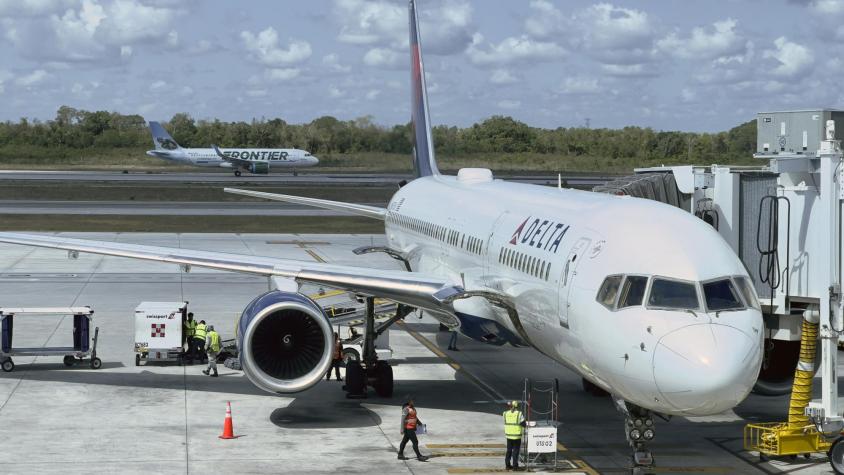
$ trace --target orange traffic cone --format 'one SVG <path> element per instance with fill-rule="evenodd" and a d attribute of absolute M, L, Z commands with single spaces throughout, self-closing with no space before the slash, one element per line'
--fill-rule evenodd
<path fill-rule="evenodd" d="M 233 426 L 231 406 L 230 400 L 227 405 L 225 420 L 224 425 L 223 434 L 218 437 L 224 439 L 232 439 L 236 438 L 233 431 Z"/>

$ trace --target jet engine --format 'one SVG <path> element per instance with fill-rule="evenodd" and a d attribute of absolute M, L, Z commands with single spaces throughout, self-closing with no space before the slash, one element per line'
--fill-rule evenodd
<path fill-rule="evenodd" d="M 268 161 L 257 161 L 251 163 L 249 168 L 251 173 L 256 174 L 268 174 L 270 166 Z"/>
<path fill-rule="evenodd" d="M 239 320 L 237 341 L 242 368 L 251 382 L 265 391 L 280 393 L 293 393 L 308 389 L 323 378 L 331 363 L 334 341 L 331 324 L 321 307 L 308 297 L 298 293 L 285 292 L 276 290 L 258 296 L 244 310 Z"/>

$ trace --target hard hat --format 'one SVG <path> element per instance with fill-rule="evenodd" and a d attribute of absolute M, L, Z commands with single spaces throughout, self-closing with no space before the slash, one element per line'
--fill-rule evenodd
<path fill-rule="evenodd" d="M 209 325 L 208 328 L 209 331 L 213 331 L 214 330 L 214 326 L 213 325 Z"/>
<path fill-rule="evenodd" d="M 510 403 L 513 408 L 518 408 L 519 404 L 519 402 L 515 400 L 514 400 Z"/>

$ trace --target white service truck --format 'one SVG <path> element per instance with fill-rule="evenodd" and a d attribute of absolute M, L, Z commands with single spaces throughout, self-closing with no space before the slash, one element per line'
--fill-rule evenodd
<path fill-rule="evenodd" d="M 142 360 L 147 361 L 175 361 L 181 364 L 184 354 L 183 328 L 186 319 L 188 302 L 143 302 L 135 309 L 135 339 L 134 348 L 136 353 L 135 360 L 136 367 L 140 365 Z"/>

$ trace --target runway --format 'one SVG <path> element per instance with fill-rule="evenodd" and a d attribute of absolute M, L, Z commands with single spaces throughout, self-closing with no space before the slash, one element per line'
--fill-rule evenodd
<path fill-rule="evenodd" d="M 107 171 L 46 171 L 0 170 L 0 184 L 4 181 L 27 182 L 148 182 L 198 184 L 252 185 L 259 184 L 288 185 L 347 185 L 370 186 L 394 186 L 403 180 L 411 181 L 411 175 L 386 174 L 360 174 L 356 173 L 342 174 L 300 173 L 297 177 L 291 174 L 245 175 L 240 177 L 224 172 L 189 172 L 167 173 L 135 172 L 126 173 Z M 589 187 L 605 183 L 615 177 L 590 174 L 588 175 L 564 175 L 563 179 L 568 186 Z M 513 181 L 536 184 L 553 185 L 557 183 L 557 175 L 503 175 L 499 178 Z"/>
<path fill-rule="evenodd" d="M 279 202 L 210 202 L 122 201 L 51 201 L 29 200 L 0 200 L 0 214 L 33 215 L 43 214 L 56 215 L 105 215 L 128 216 L 330 216 L 351 216 L 347 213 Z M 387 203 L 363 203 L 372 206 L 385 207 Z"/>
<path fill-rule="evenodd" d="M 0 244 L 0 307 L 92 305 L 100 332 L 99 355 L 104 369 L 92 370 L 86 366 L 64 367 L 60 357 L 19 357 L 13 373 L 0 373 L 0 425 L 11 429 L 0 446 L 0 473 L 133 473 L 200 474 L 209 472 L 258 473 L 458 474 L 503 471 L 502 400 L 521 399 L 525 378 L 535 381 L 558 378 L 560 390 L 559 457 L 567 473 L 625 473 L 629 456 L 621 420 L 610 399 L 584 393 L 579 376 L 529 348 L 495 347 L 459 337 L 459 352 L 446 351 L 449 338 L 428 315 L 409 317 L 389 330 L 396 386 L 394 398 L 345 399 L 339 382 L 324 381 L 302 394 L 278 396 L 258 391 L 240 372 L 222 368 L 218 379 L 203 377 L 200 366 L 134 365 L 132 314 L 140 301 L 189 301 L 192 312 L 218 327 L 223 339 L 232 338 L 239 313 L 252 298 L 268 289 L 265 278 L 195 268 L 183 274 L 176 265 L 83 254 L 72 260 L 63 251 Z M 776 421 L 785 417 L 788 398 L 752 396 L 733 410 L 712 417 L 658 420 L 654 448 L 659 473 L 718 473 L 722 474 L 829 473 L 825 458 L 815 457 L 791 465 L 779 460 L 762 462 L 742 449 L 742 426 L 749 421 Z M 354 255 L 351 250 L 362 245 L 384 245 L 383 235 L 102 233 L 62 233 L 70 237 L 267 256 L 398 270 L 399 263 L 384 255 Z M 396 460 L 401 401 L 410 394 L 430 432 L 420 437 L 422 451 L 433 456 L 427 463 Z M 16 341 L 25 346 L 54 346 L 69 338 L 73 320 L 45 321 L 15 320 Z M 244 437 L 227 441 L 219 440 L 227 400 L 232 403 L 235 433 Z M 305 286 L 301 291 L 316 296 L 319 288 Z"/>

